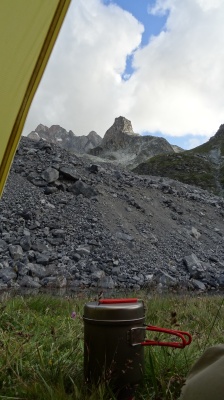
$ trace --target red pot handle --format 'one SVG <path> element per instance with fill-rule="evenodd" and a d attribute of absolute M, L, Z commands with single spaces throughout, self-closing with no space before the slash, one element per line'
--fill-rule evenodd
<path fill-rule="evenodd" d="M 136 298 L 129 298 L 127 299 L 123 298 L 121 299 L 103 299 L 99 300 L 99 304 L 111 304 L 128 303 L 135 303 L 139 300 Z"/>
<path fill-rule="evenodd" d="M 150 345 L 157 346 L 165 346 L 177 348 L 183 348 L 191 343 L 192 339 L 192 336 L 187 332 L 183 331 L 175 330 L 153 326 L 148 325 L 144 328 L 148 331 L 159 332 L 171 334 L 180 338 L 181 340 L 182 341 L 174 342 L 167 342 L 147 339 L 140 344 L 143 346 L 152 346 Z"/>

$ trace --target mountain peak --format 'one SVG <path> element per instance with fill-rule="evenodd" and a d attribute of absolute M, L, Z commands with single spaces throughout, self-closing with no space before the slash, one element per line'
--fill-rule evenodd
<path fill-rule="evenodd" d="M 79 153 L 85 153 L 94 147 L 100 145 L 102 139 L 96 132 L 92 131 L 86 136 L 77 136 L 70 130 L 68 131 L 59 125 L 53 125 L 49 128 L 43 124 L 39 124 L 36 129 L 36 130 L 31 132 L 28 136 L 28 138 L 38 141 L 38 140 L 42 139 L 51 143 L 54 143 L 68 150 L 73 151 Z"/>
<path fill-rule="evenodd" d="M 106 133 L 106 135 L 108 131 L 110 131 L 117 132 L 115 131 L 123 132 L 131 134 L 134 134 L 131 121 L 122 116 L 115 118 L 114 124 L 108 130 Z"/>
<path fill-rule="evenodd" d="M 35 130 L 35 132 L 39 133 L 42 132 L 48 132 L 48 129 L 50 129 L 46 126 L 42 124 L 39 124 Z"/>
<path fill-rule="evenodd" d="M 131 136 L 139 136 L 138 134 L 134 133 L 132 126 L 131 121 L 122 116 L 115 118 L 115 120 L 113 124 L 106 132 L 102 141 L 102 146 L 105 148 L 113 149 L 115 150 L 126 145 L 129 140 L 130 135 Z"/>

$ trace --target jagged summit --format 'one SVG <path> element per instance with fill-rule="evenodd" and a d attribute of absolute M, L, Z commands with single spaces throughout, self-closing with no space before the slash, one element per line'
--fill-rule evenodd
<path fill-rule="evenodd" d="M 135 134 L 133 130 L 131 121 L 122 116 L 121 116 L 117 118 L 116 117 L 114 123 L 106 132 L 105 136 L 109 135 L 110 133 L 123 132 L 129 134 Z"/>
<path fill-rule="evenodd" d="M 59 125 L 53 125 L 49 128 L 43 124 L 39 124 L 36 129 L 29 134 L 28 138 L 38 141 L 38 140 L 42 139 L 51 143 L 57 144 L 66 149 L 72 151 L 76 153 L 86 153 L 91 149 L 97 146 L 101 143 L 102 139 L 95 131 L 91 131 L 87 136 L 76 136 L 71 130 L 67 131 Z"/>
<path fill-rule="evenodd" d="M 42 124 L 39 124 L 35 130 L 35 132 L 39 133 L 44 132 L 48 132 L 49 128 L 46 126 Z"/>
<path fill-rule="evenodd" d="M 136 166 L 145 160 L 158 154 L 173 153 L 174 151 L 171 145 L 165 139 L 152 136 L 142 136 L 134 132 L 130 121 L 121 115 L 120 117 L 116 118 L 113 124 L 106 132 L 102 141 L 101 145 L 89 151 L 89 153 L 99 157 L 111 160 L 125 166 L 132 167 Z"/>
<path fill-rule="evenodd" d="M 122 147 L 126 146 L 129 142 L 130 135 L 131 136 L 139 136 L 138 134 L 134 133 L 132 126 L 131 121 L 130 121 L 124 117 L 120 116 L 120 117 L 116 118 L 114 123 L 106 132 L 102 141 L 101 146 L 108 149 L 113 150 L 117 150 Z"/>

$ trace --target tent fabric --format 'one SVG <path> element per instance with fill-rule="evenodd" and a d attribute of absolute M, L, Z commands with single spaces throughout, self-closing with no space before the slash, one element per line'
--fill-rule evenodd
<path fill-rule="evenodd" d="M 45 68 L 71 0 L 0 0 L 0 52 L 1 56 L 0 71 L 0 110 L 1 114 L 0 121 L 0 197 L 2 193 L 4 186 L 22 131 L 29 108 Z"/>

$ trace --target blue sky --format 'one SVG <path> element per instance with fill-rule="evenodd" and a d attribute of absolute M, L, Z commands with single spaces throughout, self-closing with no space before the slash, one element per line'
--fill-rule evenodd
<path fill-rule="evenodd" d="M 153 15 L 148 12 L 149 9 L 155 5 L 155 1 L 141 0 L 115 0 L 117 1 L 109 0 L 104 0 L 104 4 L 107 5 L 112 4 L 116 4 L 123 9 L 129 12 L 139 21 L 144 25 L 144 31 L 142 35 L 141 46 L 148 44 L 149 40 L 152 35 L 157 35 L 165 28 L 165 24 L 167 19 L 167 13 L 164 15 Z"/>
<path fill-rule="evenodd" d="M 87 0 L 72 0 L 71 5 L 39 88 L 32 105 L 23 134 L 33 131 L 39 123 L 49 126 L 58 124 L 78 135 L 85 135 L 94 130 L 102 136 L 113 123 L 115 118 L 122 115 L 131 120 L 134 131 L 143 134 L 147 133 L 164 137 L 171 143 L 187 149 L 194 147 L 208 140 L 224 121 L 224 76 L 223 72 L 224 58 L 224 0 Z"/>
<path fill-rule="evenodd" d="M 136 0 L 132 1 L 128 0 L 119 0 L 115 1 L 109 0 L 105 0 L 104 3 L 109 4 L 113 3 L 116 4 L 123 9 L 131 13 L 136 19 L 142 23 L 144 27 L 144 31 L 142 35 L 141 42 L 141 46 L 143 47 L 148 44 L 151 37 L 158 35 L 161 31 L 165 29 L 165 25 L 167 18 L 167 13 L 164 15 L 153 15 L 148 12 L 149 8 L 155 4 L 155 1 L 140 0 L 136 1 Z M 127 57 L 126 62 L 126 68 L 123 74 L 123 77 L 131 75 L 135 71 L 132 64 L 133 60 L 133 55 Z"/>

